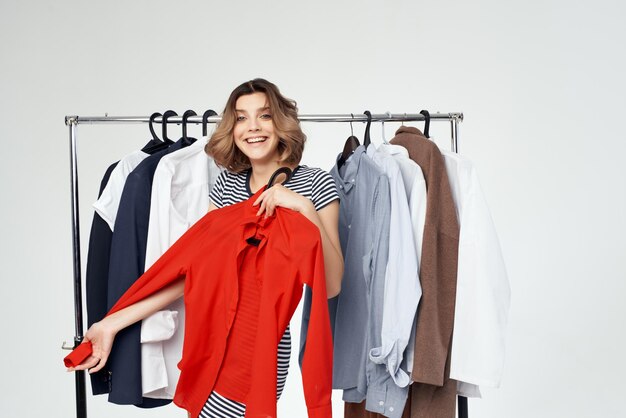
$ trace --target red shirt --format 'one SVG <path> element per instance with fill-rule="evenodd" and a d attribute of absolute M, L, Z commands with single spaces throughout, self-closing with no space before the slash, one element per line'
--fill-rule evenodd
<path fill-rule="evenodd" d="M 185 277 L 184 297 L 186 308 L 185 335 L 182 359 L 178 365 L 181 372 L 174 399 L 176 404 L 197 417 L 214 386 L 226 351 L 227 340 L 237 312 L 239 297 L 239 275 L 247 269 L 260 285 L 260 299 L 258 303 L 256 336 L 249 365 L 249 388 L 244 400 L 247 418 L 276 418 L 277 346 L 301 298 L 304 283 L 311 287 L 313 296 L 307 342 L 302 365 L 302 375 L 305 398 L 310 418 L 328 418 L 332 417 L 331 400 L 332 372 L 332 341 L 328 311 L 322 245 L 319 229 L 300 213 L 279 206 L 272 217 L 256 216 L 258 208 L 251 205 L 264 189 L 260 189 L 251 199 L 209 212 L 191 228 L 137 280 L 111 309 L 110 314 L 122 309 L 154 293 L 181 277 Z M 247 240 L 250 236 L 260 240 L 258 247 L 251 248 Z"/>
<path fill-rule="evenodd" d="M 226 398 L 240 402 L 245 403 L 250 389 L 252 363 L 254 356 L 255 343 L 258 331 L 257 327 L 259 310 L 261 298 L 262 282 L 257 273 L 254 263 L 256 257 L 257 247 L 250 245 L 245 249 L 239 273 L 239 298 L 236 315 L 229 334 L 224 358 L 213 390 Z"/>

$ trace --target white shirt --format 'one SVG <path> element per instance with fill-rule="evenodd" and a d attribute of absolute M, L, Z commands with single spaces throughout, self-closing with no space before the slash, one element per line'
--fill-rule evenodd
<path fill-rule="evenodd" d="M 450 378 L 466 384 L 493 387 L 499 386 L 503 370 L 505 346 L 505 333 L 510 303 L 510 288 L 502 254 L 495 228 L 476 173 L 471 162 L 466 158 L 454 153 L 444 151 L 443 154 L 460 225 L 456 303 L 452 344 Z M 467 394 L 478 393 L 478 388 L 473 388 L 459 384 L 459 390 Z"/>
<path fill-rule="evenodd" d="M 152 188 L 145 266 L 145 271 L 181 236 L 208 211 L 210 190 L 221 171 L 204 151 L 206 137 L 180 150 L 164 156 L 160 161 L 155 171 Z M 165 309 L 156 313 L 142 321 L 141 336 L 142 348 L 142 383 L 143 395 L 150 398 L 173 399 L 180 372 L 176 364 L 181 360 L 184 331 L 184 303 L 182 297 Z"/>
<path fill-rule="evenodd" d="M 427 201 L 427 195 L 426 182 L 421 168 L 417 163 L 410 159 L 408 151 L 405 147 L 391 144 L 384 144 L 379 148 L 391 154 L 399 166 L 407 195 L 407 199 L 409 207 L 409 219 L 415 245 L 418 274 L 421 258 L 423 239 L 423 234 L 426 217 Z M 412 327 L 410 338 L 405 355 L 407 364 L 406 368 L 410 373 L 413 368 L 415 346 L 415 320 Z"/>
<path fill-rule="evenodd" d="M 410 376 L 400 367 L 405 350 L 408 344 L 418 304 L 422 294 L 418 271 L 418 261 L 412 228 L 406 228 L 406 222 L 410 218 L 410 214 L 406 191 L 399 165 L 391 155 L 386 145 L 382 145 L 377 149 L 371 145 L 367 148 L 367 154 L 383 171 L 389 179 L 390 184 L 391 206 L 389 241 L 389 256 L 385 276 L 385 285 L 381 337 L 382 346 L 373 348 L 369 354 L 370 360 L 378 364 L 386 364 L 388 371 L 396 384 L 401 387 L 409 386 Z"/>
<path fill-rule="evenodd" d="M 150 155 L 142 151 L 138 150 L 122 158 L 112 172 L 108 182 L 97 201 L 93 205 L 95 210 L 107 223 L 113 232 L 116 217 L 119 206 L 122 193 L 128 175 L 136 168 L 138 164 Z"/>

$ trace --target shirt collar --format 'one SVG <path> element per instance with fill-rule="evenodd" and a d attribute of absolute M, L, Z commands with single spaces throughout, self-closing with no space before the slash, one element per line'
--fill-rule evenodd
<path fill-rule="evenodd" d="M 344 163 L 343 176 L 341 175 L 337 164 L 331 169 L 331 173 L 337 181 L 340 190 L 347 194 L 355 185 L 356 179 L 358 174 L 360 163 L 362 156 L 366 151 L 364 145 L 359 145 L 355 150 L 348 160 Z M 337 157 L 337 162 L 341 155 L 340 153 Z"/>
<path fill-rule="evenodd" d="M 266 217 L 264 213 L 260 215 L 256 215 L 259 209 L 259 205 L 253 206 L 253 204 L 262 193 L 266 190 L 267 186 L 264 186 L 255 193 L 255 194 L 245 201 L 241 202 L 244 205 L 243 214 L 240 224 L 242 233 L 241 240 L 239 244 L 238 253 L 247 245 L 248 245 L 247 240 L 252 237 L 256 238 L 259 242 L 258 246 L 259 250 L 266 244 L 267 238 L 267 234 L 266 230 L 274 219 L 276 215 L 276 211 L 272 216 Z"/>
<path fill-rule="evenodd" d="M 409 156 L 408 150 L 404 147 L 399 145 L 387 144 L 381 144 L 378 149 L 378 151 L 388 153 L 386 154 L 393 155 L 400 155 L 400 156 L 408 158 Z"/>

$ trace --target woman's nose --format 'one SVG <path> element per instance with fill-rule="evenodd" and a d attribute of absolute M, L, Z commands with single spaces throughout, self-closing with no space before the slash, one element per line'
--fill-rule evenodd
<path fill-rule="evenodd" d="M 251 131 L 256 131 L 260 129 L 258 122 L 254 118 L 250 118 L 252 119 L 249 119 L 248 130 Z"/>

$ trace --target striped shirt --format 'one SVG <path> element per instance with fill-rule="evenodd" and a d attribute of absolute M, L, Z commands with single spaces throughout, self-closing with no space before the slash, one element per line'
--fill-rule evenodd
<path fill-rule="evenodd" d="M 318 211 L 335 200 L 339 198 L 335 183 L 330 174 L 321 169 L 302 165 L 295 168 L 290 179 L 285 185 L 285 187 L 310 199 Z M 250 184 L 251 170 L 249 169 L 241 173 L 232 173 L 224 170 L 217 179 L 210 193 L 210 200 L 215 206 L 219 208 L 246 200 L 254 194 L 250 189 Z"/>
<path fill-rule="evenodd" d="M 289 181 L 284 184 L 285 187 L 310 199 L 318 211 L 339 198 L 334 180 L 330 174 L 321 169 L 300 165 L 295 168 Z M 253 194 L 250 187 L 251 168 L 241 173 L 235 173 L 224 171 L 219 175 L 210 193 L 210 201 L 218 208 L 241 202 L 250 198 Z M 239 418 L 245 415 L 245 404 L 223 397 L 214 390 L 207 400 L 200 415 L 201 418 Z M 289 325 L 278 345 L 277 374 L 277 398 L 280 398 L 286 382 L 291 352 L 291 336 Z"/>

